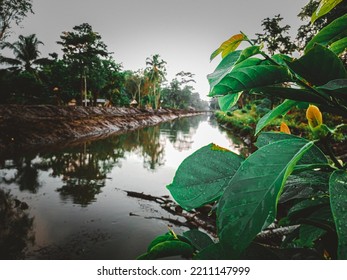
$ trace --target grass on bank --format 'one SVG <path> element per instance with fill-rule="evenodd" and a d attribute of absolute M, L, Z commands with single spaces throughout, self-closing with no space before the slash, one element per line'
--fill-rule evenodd
<path fill-rule="evenodd" d="M 261 100 L 255 100 L 253 103 L 245 105 L 242 109 L 234 108 L 230 111 L 226 112 L 220 111 L 215 111 L 215 116 L 219 124 L 220 124 L 227 129 L 233 131 L 233 133 L 237 134 L 243 138 L 253 139 L 257 122 L 258 122 L 261 117 L 271 110 L 272 105 L 270 100 L 265 98 Z M 292 134 L 310 139 L 311 135 L 305 114 L 306 109 L 294 108 L 284 116 L 281 116 L 277 118 L 268 126 L 263 131 L 280 131 L 281 123 L 284 122 L 289 127 L 291 134 Z M 327 113 L 323 113 L 323 118 L 325 123 L 329 128 L 345 122 L 342 117 L 337 117 Z M 336 142 L 342 142 L 347 140 L 347 136 L 344 130 L 342 130 L 334 137 Z"/>

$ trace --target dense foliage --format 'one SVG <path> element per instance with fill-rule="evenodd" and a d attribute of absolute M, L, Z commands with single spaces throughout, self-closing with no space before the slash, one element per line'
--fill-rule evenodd
<path fill-rule="evenodd" d="M 171 231 L 167 234 L 156 238 L 150 245 L 147 252 L 139 259 L 148 259 L 179 255 L 189 258 L 202 259 L 236 259 L 243 258 L 280 259 L 305 258 L 324 259 L 347 259 L 347 232 L 346 223 L 347 179 L 346 164 L 334 154 L 331 144 L 333 135 L 346 125 L 340 124 L 333 128 L 326 125 L 320 110 L 347 117 L 347 71 L 339 56 L 346 51 L 347 43 L 346 36 L 347 14 L 344 14 L 320 30 L 306 45 L 303 53 L 299 59 L 282 54 L 267 54 L 260 46 L 255 44 L 242 33 L 233 36 L 225 42 L 211 55 L 211 59 L 221 54 L 222 60 L 213 73 L 207 76 L 211 87 L 210 95 L 218 98 L 221 109 L 227 111 L 245 94 L 267 94 L 285 99 L 282 103 L 264 115 L 258 122 L 255 130 L 257 150 L 248 157 L 244 158 L 226 149 L 213 144 L 205 146 L 184 160 L 178 169 L 172 183 L 168 187 L 175 200 L 187 211 L 198 208 L 206 204 L 214 203 L 213 209 L 216 211 L 217 239 L 213 239 L 205 233 L 197 230 L 185 232 L 180 236 Z M 292 135 L 284 122 L 281 126 L 281 132 L 261 132 L 263 128 L 270 124 L 275 118 L 288 112 L 293 108 L 300 108 L 306 110 L 307 125 L 311 132 L 312 141 Z M 341 1 L 323 0 L 313 14 L 312 22 L 331 11 Z M 248 42 L 250 46 L 242 50 L 236 50 L 241 42 Z"/>

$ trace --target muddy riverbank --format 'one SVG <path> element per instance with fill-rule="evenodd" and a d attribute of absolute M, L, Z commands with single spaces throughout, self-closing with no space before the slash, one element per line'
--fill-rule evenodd
<path fill-rule="evenodd" d="M 42 146 L 56 144 L 66 144 L 88 138 L 95 138 L 112 133 L 120 133 L 146 126 L 149 126 L 181 117 L 191 116 L 201 114 L 201 112 L 166 109 L 161 109 L 156 111 L 143 109 L 131 108 L 111 108 L 89 107 L 64 107 L 45 105 L 26 106 L 16 105 L 8 105 L 4 106 L 0 106 L 0 155 L 14 151 L 23 150 L 37 146 Z"/>

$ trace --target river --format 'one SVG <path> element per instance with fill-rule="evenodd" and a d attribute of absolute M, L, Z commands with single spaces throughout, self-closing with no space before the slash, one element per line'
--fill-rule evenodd
<path fill-rule="evenodd" d="M 148 194 L 155 196 L 170 196 L 166 187 L 172 180 L 179 164 L 188 156 L 198 149 L 212 142 L 239 153 L 242 151 L 242 144 L 239 140 L 231 138 L 226 131 L 222 130 L 208 114 L 194 117 L 183 118 L 119 135 L 112 135 L 104 139 L 63 147 L 59 147 L 43 152 L 34 152 L 15 156 L 0 161 L 0 213 L 4 213 L 0 217 L 0 258 L 6 259 L 133 259 L 145 252 L 149 243 L 156 236 L 167 232 L 169 222 L 160 218 L 178 219 L 172 213 L 168 213 L 155 202 L 127 196 L 126 191 Z M 179 233 L 187 229 L 172 225 L 175 232 Z M 5 201 L 11 201 L 10 210 L 6 210 Z"/>

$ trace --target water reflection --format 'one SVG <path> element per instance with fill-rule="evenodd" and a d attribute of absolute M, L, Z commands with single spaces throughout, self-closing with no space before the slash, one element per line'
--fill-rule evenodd
<path fill-rule="evenodd" d="M 49 152 L 35 153 L 28 153 L 0 161 L 0 241 L 9 244 L 4 250 L 4 243 L 0 243 L 1 258 L 25 258 L 25 252 L 31 245 L 29 255 L 36 257 L 37 253 L 48 247 L 65 248 L 63 252 L 71 252 L 77 248 L 79 253 L 91 255 L 78 255 L 77 258 L 102 259 L 110 259 L 135 258 L 153 238 L 157 233 L 161 233 L 168 227 L 154 219 L 150 221 L 140 217 L 149 216 L 164 220 L 165 215 L 170 219 L 177 219 L 159 207 L 126 196 L 125 191 L 130 190 L 135 192 L 161 196 L 169 194 L 165 186 L 170 183 L 180 162 L 196 149 L 213 142 L 228 148 L 235 147 L 231 140 L 206 115 L 192 118 L 185 118 L 119 135 L 111 135 L 104 139 L 77 144 L 71 147 L 57 147 Z M 27 202 L 30 207 L 26 210 L 20 207 L 19 200 Z M 138 240 L 138 231 L 143 236 Z M 110 250 L 114 247 L 120 250 Z M 130 212 L 137 215 L 130 216 Z M 8 194 L 9 189 L 13 195 Z M 12 205 L 9 209 L 6 205 Z M 219 141 L 224 140 L 224 144 Z"/>
<path fill-rule="evenodd" d="M 108 138 L 102 146 L 99 142 L 85 143 L 80 146 L 72 148 L 71 150 L 53 153 L 42 156 L 42 165 L 46 166 L 51 171 L 50 176 L 60 178 L 64 184 L 62 187 L 57 189 L 60 194 L 61 199 L 65 201 L 67 200 L 82 206 L 86 206 L 95 200 L 96 195 L 100 193 L 102 188 L 105 184 L 106 177 L 113 167 L 118 164 L 120 158 L 124 158 L 124 152 L 120 149 L 111 149 L 111 145 L 108 145 Z"/>
<path fill-rule="evenodd" d="M 178 151 L 186 150 L 190 149 L 192 141 L 192 136 L 201 122 L 206 120 L 207 116 L 200 116 L 195 118 L 184 118 L 177 121 L 165 123 L 160 126 L 149 127 L 131 132 L 126 134 L 111 136 L 105 139 L 85 143 L 59 151 L 60 150 L 40 155 L 30 155 L 16 158 L 3 164 L 3 168 L 14 171 L 11 176 L 2 177 L 1 182 L 8 185 L 15 184 L 19 186 L 20 191 L 27 191 L 31 193 L 36 193 L 42 184 L 38 180 L 40 171 L 49 171 L 51 177 L 62 179 L 63 185 L 56 190 L 63 201 L 71 200 L 74 204 L 78 204 L 84 207 L 92 203 L 105 185 L 107 175 L 116 166 L 121 167 L 121 159 L 125 159 L 127 154 L 134 153 L 142 157 L 144 168 L 149 169 L 154 171 L 165 163 L 165 142 L 160 136 L 162 132 Z"/>
<path fill-rule="evenodd" d="M 1 178 L 4 183 L 9 185 L 14 183 L 18 185 L 21 191 L 28 191 L 35 194 L 40 186 L 38 179 L 38 167 L 33 163 L 33 159 L 32 155 L 27 157 L 22 157 L 16 158 L 8 164 L 4 164 L 4 167 L 11 169 L 16 169 L 16 171 L 12 177 L 5 178 L 7 177 Z"/>
<path fill-rule="evenodd" d="M 0 189 L 0 259 L 19 259 L 24 257 L 24 251 L 29 245 L 34 243 L 33 222 L 33 218 L 30 218 L 27 212 L 28 205 L 14 198 L 10 193 Z"/>
<path fill-rule="evenodd" d="M 173 144 L 174 148 L 179 151 L 189 150 L 193 144 L 192 138 L 196 131 L 201 121 L 206 121 L 207 116 L 201 116 L 197 118 L 192 118 L 190 119 L 186 118 L 182 119 L 178 122 L 166 123 L 162 125 L 162 129 L 168 133 L 168 137 L 169 141 Z"/>

